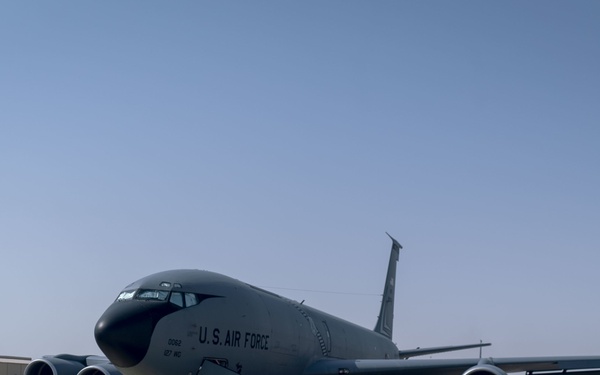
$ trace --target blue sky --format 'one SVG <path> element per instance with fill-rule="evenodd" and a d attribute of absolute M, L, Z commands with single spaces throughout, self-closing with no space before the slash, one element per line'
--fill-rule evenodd
<path fill-rule="evenodd" d="M 405 246 L 399 262 L 394 338 L 400 348 L 492 341 L 489 356 L 599 354 L 600 350 L 598 283 L 600 208 L 600 43 L 600 3 L 592 1 L 418 2 L 365 1 L 293 2 L 59 2 L 41 3 L 8 2 L 0 14 L 0 226 L 0 281 L 5 285 L 0 327 L 0 354 L 30 356 L 62 353 L 101 354 L 93 339 L 93 324 L 125 285 L 148 274 L 172 268 L 207 268 L 259 286 L 358 293 L 351 295 L 270 289 L 369 328 L 375 324 L 390 245 L 387 230 Z"/>

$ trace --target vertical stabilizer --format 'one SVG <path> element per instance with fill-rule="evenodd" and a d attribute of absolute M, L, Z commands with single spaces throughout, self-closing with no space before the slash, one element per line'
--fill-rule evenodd
<path fill-rule="evenodd" d="M 374 331 L 380 333 L 392 340 L 394 302 L 395 290 L 396 268 L 399 257 L 399 252 L 402 247 L 397 241 L 386 232 L 392 241 L 392 246 L 385 283 L 382 301 L 379 316 Z"/>

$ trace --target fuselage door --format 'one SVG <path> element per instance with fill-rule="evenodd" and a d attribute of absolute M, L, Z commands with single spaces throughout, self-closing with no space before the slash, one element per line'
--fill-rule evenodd
<path fill-rule="evenodd" d="M 197 372 L 197 375 L 232 375 L 237 373 L 233 371 L 228 368 L 228 360 L 221 358 L 205 358 Z"/>

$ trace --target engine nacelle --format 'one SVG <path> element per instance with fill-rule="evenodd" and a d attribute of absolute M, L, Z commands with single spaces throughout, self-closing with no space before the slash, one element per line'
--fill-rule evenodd
<path fill-rule="evenodd" d="M 491 364 L 479 364 L 472 367 L 463 373 L 463 375 L 507 375 L 505 371 Z"/>
<path fill-rule="evenodd" d="M 63 354 L 54 356 L 44 356 L 43 358 L 32 361 L 24 370 L 24 375 L 122 375 L 107 359 L 94 356 L 79 356 Z"/>
<path fill-rule="evenodd" d="M 78 375 L 122 375 L 115 367 L 112 363 L 106 363 L 104 364 L 98 364 L 86 367 L 79 372 Z"/>
<path fill-rule="evenodd" d="M 77 375 L 85 366 L 80 363 L 75 361 L 62 359 L 54 356 L 46 356 L 41 359 L 36 359 L 27 365 L 24 371 L 24 375 Z"/>

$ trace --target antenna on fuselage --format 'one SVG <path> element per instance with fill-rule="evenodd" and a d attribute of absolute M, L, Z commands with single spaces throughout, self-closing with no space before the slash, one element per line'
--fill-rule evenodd
<path fill-rule="evenodd" d="M 482 357 L 482 346 L 480 346 L 479 349 L 479 359 L 483 358 Z M 480 344 L 483 344 L 483 342 L 480 338 Z"/>
<path fill-rule="evenodd" d="M 402 247 L 393 237 L 386 232 L 392 241 L 392 245 L 384 289 L 379 316 L 374 331 L 383 335 L 392 340 L 393 324 L 393 318 L 395 289 L 396 268 L 399 258 L 399 252 Z"/>

